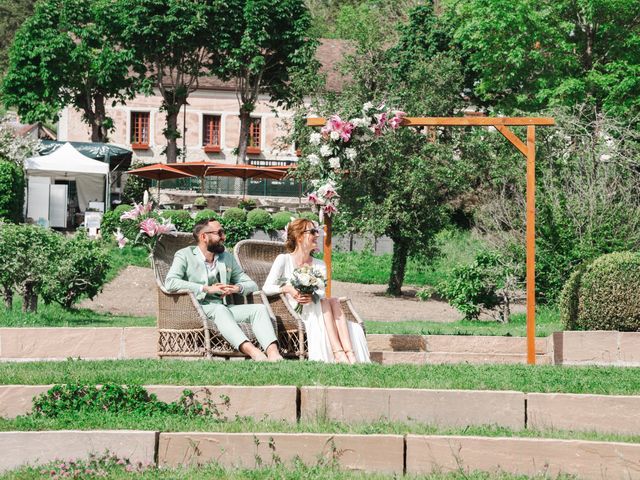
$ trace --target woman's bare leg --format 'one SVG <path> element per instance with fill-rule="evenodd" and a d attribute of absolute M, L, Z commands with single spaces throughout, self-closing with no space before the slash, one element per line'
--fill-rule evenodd
<path fill-rule="evenodd" d="M 338 363 L 350 363 L 345 353 L 338 334 L 333 314 L 333 310 L 330 301 L 326 299 L 322 299 L 321 302 L 322 311 L 327 333 L 332 351 L 334 355 L 334 360 Z"/>
<path fill-rule="evenodd" d="M 348 359 L 350 364 L 356 363 L 356 358 L 354 354 L 348 328 L 346 317 L 345 317 L 338 299 L 332 297 L 328 299 L 330 304 L 337 331 L 338 336 L 343 349 Z"/>

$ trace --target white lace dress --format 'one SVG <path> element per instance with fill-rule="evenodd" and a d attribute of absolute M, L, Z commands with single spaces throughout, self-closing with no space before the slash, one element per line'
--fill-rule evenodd
<path fill-rule="evenodd" d="M 328 336 L 320 302 L 304 305 L 301 316 L 306 330 L 309 360 L 328 362 L 335 362 Z M 274 295 L 279 293 L 281 285 L 290 279 L 295 268 L 292 254 L 280 254 L 275 260 L 262 289 L 266 295 Z M 359 324 L 347 320 L 348 331 L 356 359 L 358 363 L 370 362 L 368 347 L 364 332 Z M 326 276 L 326 267 L 324 262 L 313 258 L 313 266 L 319 269 Z M 297 307 L 297 302 L 287 293 L 287 299 L 293 308 Z M 325 291 L 323 289 L 316 292 L 320 298 L 325 298 Z"/>

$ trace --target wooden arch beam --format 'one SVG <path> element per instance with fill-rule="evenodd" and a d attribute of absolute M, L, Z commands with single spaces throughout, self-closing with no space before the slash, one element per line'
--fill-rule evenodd
<path fill-rule="evenodd" d="M 457 126 L 464 127 L 475 126 L 494 127 L 526 157 L 527 184 L 526 195 L 526 276 L 527 310 L 526 320 L 527 326 L 527 364 L 536 364 L 535 347 L 535 200 L 535 126 L 550 126 L 555 125 L 555 119 L 547 117 L 404 117 L 401 126 L 415 127 L 428 126 Z M 332 245 L 331 218 L 327 217 L 325 228 L 324 254 L 328 276 L 327 295 L 330 295 L 331 283 L 331 257 Z M 508 126 L 527 126 L 527 132 L 526 143 L 521 140 Z M 326 125 L 326 118 L 307 118 L 307 126 L 318 127 Z"/>

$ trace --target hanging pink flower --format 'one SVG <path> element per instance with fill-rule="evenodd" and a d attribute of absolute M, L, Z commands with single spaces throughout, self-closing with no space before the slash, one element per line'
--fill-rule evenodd
<path fill-rule="evenodd" d="M 163 223 L 158 225 L 157 228 L 157 234 L 159 235 L 164 234 L 176 236 L 177 234 L 177 230 L 175 226 L 167 220 L 168 221 L 163 221 Z"/>
<path fill-rule="evenodd" d="M 318 205 L 323 203 L 318 197 L 315 192 L 313 192 L 308 195 L 307 200 L 310 204 L 311 203 L 315 205 Z"/>
<path fill-rule="evenodd" d="M 391 119 L 389 123 L 391 128 L 394 130 L 398 129 L 401 126 L 402 120 L 406 115 L 406 113 L 402 111 L 396 111 L 393 118 Z"/>
<path fill-rule="evenodd" d="M 118 246 L 121 250 L 128 242 L 128 240 L 121 231 L 122 230 L 118 227 L 114 235 L 118 244 Z"/>
<path fill-rule="evenodd" d="M 330 203 L 326 205 L 322 209 L 324 214 L 330 216 L 336 213 L 337 213 L 337 208 L 332 204 Z"/>
<path fill-rule="evenodd" d="M 140 232 L 145 234 L 150 237 L 154 237 L 158 232 L 160 226 L 156 220 L 152 218 L 146 218 L 140 225 Z"/>
<path fill-rule="evenodd" d="M 133 209 L 128 211 L 121 215 L 120 220 L 136 219 L 137 218 L 143 213 L 144 208 L 142 204 L 140 204 L 134 203 L 134 205 Z"/>

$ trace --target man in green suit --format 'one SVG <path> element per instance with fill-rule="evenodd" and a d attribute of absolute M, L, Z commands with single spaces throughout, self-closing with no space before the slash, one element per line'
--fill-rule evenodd
<path fill-rule="evenodd" d="M 250 294 L 258 289 L 256 283 L 248 277 L 235 260 L 232 255 L 224 251 L 225 232 L 218 221 L 206 219 L 194 225 L 193 234 L 198 246 L 190 246 L 177 251 L 165 281 L 165 286 L 169 291 L 188 290 L 194 293 L 208 318 L 213 321 L 223 336 L 234 348 L 256 360 L 281 360 L 273 327 L 265 305 L 227 305 L 227 296 L 238 293 L 244 295 Z M 265 354 L 253 345 L 239 327 L 237 322 L 249 321 L 258 341 Z"/>

